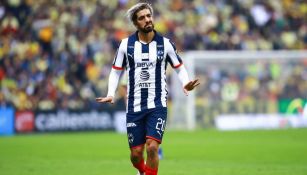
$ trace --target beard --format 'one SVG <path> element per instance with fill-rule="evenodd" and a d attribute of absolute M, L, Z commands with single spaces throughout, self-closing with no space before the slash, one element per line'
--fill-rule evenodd
<path fill-rule="evenodd" d="M 139 28 L 140 31 L 144 33 L 149 33 L 153 31 L 154 29 L 154 24 L 152 23 L 150 23 L 146 25 L 142 28 Z"/>

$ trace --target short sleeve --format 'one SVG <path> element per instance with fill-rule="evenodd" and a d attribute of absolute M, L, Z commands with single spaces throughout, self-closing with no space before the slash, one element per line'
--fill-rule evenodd
<path fill-rule="evenodd" d="M 121 42 L 117 51 L 114 58 L 112 68 L 118 70 L 123 70 L 126 66 L 126 54 L 127 42 L 126 40 L 122 40 L 122 42 Z"/>

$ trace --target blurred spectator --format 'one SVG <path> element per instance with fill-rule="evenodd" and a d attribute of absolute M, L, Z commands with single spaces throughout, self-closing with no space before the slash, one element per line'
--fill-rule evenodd
<path fill-rule="evenodd" d="M 224 60 L 223 61 L 211 62 L 206 62 L 206 64 L 201 64 L 196 70 L 196 76 L 200 77 L 200 81 L 203 82 L 197 90 L 195 96 L 197 97 L 196 102 L 197 120 L 199 125 L 213 126 L 214 118 L 220 114 L 266 114 L 271 113 L 275 114 L 280 112 L 279 109 L 280 101 L 298 99 L 307 100 L 307 62 L 303 60 L 289 61 L 270 60 L 252 61 L 232 63 L 229 67 L 230 61 Z"/>
<path fill-rule="evenodd" d="M 117 47 L 121 39 L 128 36 L 134 30 L 132 26 L 127 25 L 127 21 L 123 21 L 122 17 L 130 6 L 138 0 L 121 0 L 117 1 L 99 0 L 59 0 L 55 1 L 41 0 L 37 1 L 31 0 L 9 0 L 0 2 L 0 61 L 1 103 L 13 104 L 17 109 L 28 109 L 51 110 L 57 108 L 82 109 L 98 108 L 93 99 L 106 93 L 109 68 Z M 306 49 L 307 43 L 307 2 L 303 0 L 251 0 L 247 1 L 243 0 L 158 0 L 152 2 L 155 9 L 156 29 L 173 40 L 180 51 L 195 50 L 267 50 L 290 49 Z M 242 86 L 254 81 L 252 77 L 241 80 L 236 77 L 232 77 L 225 81 L 223 86 L 213 76 L 223 76 L 221 72 L 217 73 L 212 72 L 213 78 L 210 82 L 210 92 L 214 96 L 218 91 L 223 91 L 223 99 L 230 101 L 234 98 L 241 97 L 247 92 L 239 92 L 238 86 Z M 295 93 L 301 93 L 303 87 L 294 87 L 297 81 L 301 81 L 300 77 L 288 82 L 285 88 L 296 89 Z M 252 91 L 253 87 L 247 87 L 246 91 Z M 230 90 L 235 94 L 227 94 Z"/>

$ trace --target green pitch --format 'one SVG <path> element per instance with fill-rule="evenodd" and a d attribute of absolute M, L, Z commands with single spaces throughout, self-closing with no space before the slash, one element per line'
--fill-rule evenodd
<path fill-rule="evenodd" d="M 192 132 L 178 132 L 170 131 L 165 134 L 163 146 L 164 158 L 160 163 L 159 175 L 164 175 L 307 175 L 307 129 L 290 129 L 288 130 L 258 131 L 248 131 L 222 132 L 214 130 L 207 130 Z M 136 170 L 130 165 L 129 158 L 129 154 L 125 135 L 107 132 L 87 132 L 85 133 L 67 133 L 26 135 L 22 135 L 10 137 L 0 137 L 0 174 L 3 175 L 136 175 Z"/>

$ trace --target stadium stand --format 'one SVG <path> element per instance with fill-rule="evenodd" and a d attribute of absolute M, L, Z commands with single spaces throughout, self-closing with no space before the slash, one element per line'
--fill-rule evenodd
<path fill-rule="evenodd" d="M 127 25 L 128 21 L 123 19 L 127 8 L 134 4 L 136 0 L 129 1 L 125 0 L 114 1 L 102 0 L 79 1 L 67 0 L 57 0 L 53 1 L 43 0 L 9 0 L 0 2 L 0 79 L 1 83 L 0 100 L 0 105 L 11 105 L 20 110 L 28 109 L 35 110 L 70 109 L 92 109 L 99 108 L 98 104 L 94 101 L 95 97 L 106 94 L 107 86 L 107 77 L 110 70 L 113 57 L 120 40 L 134 31 L 133 26 Z M 204 50 L 298 50 L 307 48 L 307 2 L 303 0 L 275 0 L 265 1 L 251 0 L 247 1 L 241 0 L 196 0 L 192 1 L 184 0 L 157 0 L 152 3 L 156 10 L 155 19 L 155 29 L 173 40 L 178 47 L 179 51 Z M 284 90 L 268 96 L 272 98 L 288 95 L 292 97 L 301 96 L 307 91 L 306 82 L 306 69 L 307 63 L 298 66 L 294 73 L 297 78 L 292 79 L 286 82 L 287 91 L 293 92 L 287 95 Z M 247 81 L 256 81 L 262 85 L 270 82 L 267 76 L 260 79 L 243 79 Z M 267 88 L 255 96 L 267 96 Z M 241 81 L 233 76 L 232 81 Z M 210 95 L 214 97 L 214 92 L 209 91 Z M 209 77 L 214 75 L 209 73 Z M 239 82 L 243 84 L 247 82 Z"/>

